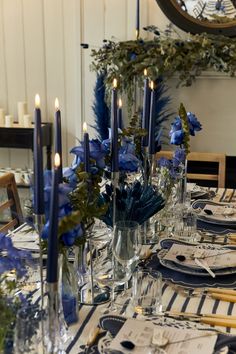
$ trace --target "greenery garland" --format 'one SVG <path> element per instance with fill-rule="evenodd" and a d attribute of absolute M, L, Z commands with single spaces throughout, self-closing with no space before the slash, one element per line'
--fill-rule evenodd
<path fill-rule="evenodd" d="M 92 50 L 91 55 L 93 59 L 92 65 L 92 69 L 99 73 L 106 70 L 107 74 L 106 79 L 108 93 L 112 87 L 112 82 L 114 78 L 118 79 L 120 89 L 128 95 L 128 100 L 131 101 L 133 97 L 134 88 L 137 83 L 140 87 L 143 85 L 144 69 L 148 69 L 148 75 L 150 79 L 155 80 L 161 76 L 167 79 L 172 77 L 177 74 L 179 81 L 178 85 L 185 86 L 190 86 L 196 78 L 204 71 L 209 70 L 213 70 L 217 72 L 226 73 L 231 76 L 235 76 L 236 68 L 236 38 L 230 38 L 219 35 L 211 35 L 206 33 L 194 35 L 189 35 L 188 39 L 174 38 L 169 35 L 161 35 L 156 27 L 150 26 L 147 30 L 153 32 L 154 36 L 153 40 L 131 40 L 117 43 L 113 41 L 105 41 L 103 46 L 97 50 Z"/>

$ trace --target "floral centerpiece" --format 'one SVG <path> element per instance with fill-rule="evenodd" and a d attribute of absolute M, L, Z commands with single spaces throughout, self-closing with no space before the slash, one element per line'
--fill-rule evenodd
<path fill-rule="evenodd" d="M 201 124 L 196 117 L 192 112 L 187 112 L 182 102 L 179 108 L 179 115 L 175 117 L 174 121 L 171 125 L 170 136 L 170 143 L 174 145 L 178 146 L 173 155 L 173 159 L 170 161 L 164 158 L 161 158 L 158 163 L 159 171 L 159 180 L 161 189 L 166 192 L 166 197 L 169 196 L 172 188 L 177 181 L 181 181 L 179 200 L 182 204 L 184 202 L 186 191 L 186 183 L 187 161 L 187 155 L 190 151 L 190 136 L 195 136 L 195 133 L 201 130 L 202 128 Z"/>

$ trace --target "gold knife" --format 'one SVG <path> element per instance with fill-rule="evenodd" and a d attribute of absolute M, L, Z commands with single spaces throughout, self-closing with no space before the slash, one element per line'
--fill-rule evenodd
<path fill-rule="evenodd" d="M 231 315 L 215 314 L 209 314 L 211 313 L 205 314 L 201 314 L 186 312 L 170 311 L 165 313 L 175 316 L 186 316 L 196 318 L 206 317 L 215 318 L 230 320 L 236 320 L 236 316 Z"/>
<path fill-rule="evenodd" d="M 212 314 L 206 315 L 198 315 L 192 314 L 194 315 L 189 315 L 186 313 L 175 313 L 170 313 L 166 315 L 178 319 L 178 317 L 179 317 L 184 320 L 184 319 L 196 322 L 217 326 L 227 327 L 232 328 L 236 328 L 236 320 L 234 315 L 232 320 L 232 316 L 228 316 L 220 315 L 213 316 Z"/>
<path fill-rule="evenodd" d="M 219 288 L 206 288 L 205 291 L 209 293 L 215 293 L 224 294 L 236 296 L 236 290 L 231 289 Z"/>

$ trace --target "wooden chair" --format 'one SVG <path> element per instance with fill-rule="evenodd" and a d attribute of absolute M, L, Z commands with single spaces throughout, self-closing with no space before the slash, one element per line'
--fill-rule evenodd
<path fill-rule="evenodd" d="M 14 175 L 13 173 L 6 173 L 0 177 L 0 190 L 6 193 L 6 200 L 0 202 L 0 215 L 3 215 L 3 213 L 9 211 L 9 216 L 10 216 L 8 220 L 4 220 L 4 219 L 0 221 L 0 233 L 6 233 L 10 230 L 17 227 L 22 223 L 23 217 L 21 206 Z"/>
<path fill-rule="evenodd" d="M 224 188 L 225 186 L 225 182 L 226 160 L 226 155 L 222 153 L 210 153 L 196 152 L 192 152 L 186 156 L 188 161 L 200 162 L 204 162 L 217 163 L 218 165 L 218 173 L 214 174 L 209 174 L 203 173 L 200 171 L 197 173 L 189 173 L 188 171 L 187 176 L 188 180 L 196 180 L 213 181 L 217 181 L 218 183 L 218 188 Z M 160 157 L 164 157 L 168 159 L 172 159 L 173 155 L 173 151 L 161 151 L 157 153 L 158 160 Z"/>

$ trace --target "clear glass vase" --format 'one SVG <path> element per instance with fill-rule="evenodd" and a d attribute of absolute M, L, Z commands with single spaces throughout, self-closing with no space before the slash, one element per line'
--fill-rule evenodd
<path fill-rule="evenodd" d="M 77 276 L 77 289 L 79 296 L 79 301 L 84 304 L 93 305 L 98 305 L 107 302 L 109 299 L 109 293 L 106 289 L 102 289 L 95 280 L 94 267 L 94 257 L 96 257 L 96 253 L 97 251 L 94 242 L 96 243 L 93 239 L 92 234 L 87 237 L 86 243 L 76 247 L 74 252 L 75 254 L 75 272 Z"/>
<path fill-rule="evenodd" d="M 179 177 L 178 186 L 178 203 L 184 205 L 186 200 L 187 188 L 187 159 L 186 159 L 182 166 L 182 170 Z"/>
<path fill-rule="evenodd" d="M 78 322 L 78 297 L 77 278 L 74 267 L 73 263 L 69 262 L 68 258 L 70 251 L 66 251 L 61 258 L 61 272 L 60 276 L 61 284 L 61 294 L 62 306 L 65 320 L 68 325 Z"/>

